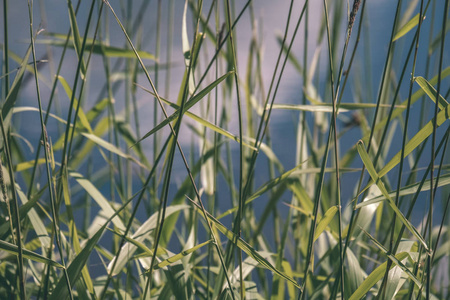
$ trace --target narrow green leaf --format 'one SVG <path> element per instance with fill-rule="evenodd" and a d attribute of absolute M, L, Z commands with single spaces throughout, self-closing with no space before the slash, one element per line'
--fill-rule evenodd
<path fill-rule="evenodd" d="M 77 53 L 78 59 L 82 61 L 81 66 L 81 76 L 83 79 L 86 73 L 86 67 L 82 55 L 81 57 L 82 49 L 82 40 L 80 36 L 76 18 L 75 12 L 72 5 L 72 1 L 68 0 L 69 20 L 70 18 L 71 31 L 73 38 L 73 42 L 75 50 Z"/>
<path fill-rule="evenodd" d="M 352 295 L 349 299 L 350 300 L 354 300 L 363 299 L 365 296 L 369 291 L 378 281 L 382 279 L 386 271 L 387 265 L 387 261 L 382 264 L 372 271 L 358 288 Z M 402 252 L 396 255 L 395 254 L 395 258 L 400 261 L 407 257 L 409 254 L 406 252 Z M 392 268 L 396 265 L 392 263 L 391 268 Z"/>
<path fill-rule="evenodd" d="M 115 215 L 115 211 L 110 203 L 101 193 L 88 179 L 84 178 L 80 173 L 70 172 L 69 175 L 77 181 L 86 191 L 102 209 L 104 212 L 106 217 L 110 217 Z M 125 226 L 121 220 L 118 216 L 117 216 L 112 219 L 112 221 L 116 227 L 120 230 L 125 231 Z"/>
<path fill-rule="evenodd" d="M 418 182 L 401 188 L 399 192 L 399 196 L 403 196 L 410 195 L 416 193 L 421 184 L 422 183 Z M 380 195 L 370 198 L 365 201 L 358 204 L 355 208 L 358 209 L 371 204 L 378 203 L 386 199 L 384 195 Z M 438 186 L 439 187 L 445 186 L 450 184 L 450 174 L 444 174 L 439 177 Z M 426 191 L 430 189 L 430 179 L 424 181 L 421 191 Z M 397 191 L 389 193 L 389 197 L 394 197 Z"/>
<path fill-rule="evenodd" d="M 110 273 L 116 259 L 118 259 L 113 273 L 114 276 L 120 273 L 129 260 L 137 249 L 137 246 L 132 243 L 125 243 L 119 256 L 115 256 L 111 261 L 108 266 L 108 271 Z M 146 221 L 140 226 L 132 236 L 135 241 L 141 243 L 145 240 L 150 238 L 150 233 L 156 228 L 159 214 L 160 213 L 156 212 Z M 173 205 L 166 208 L 166 218 L 172 214 L 188 207 L 187 205 Z M 125 231 L 119 228 L 120 231 L 124 232 Z"/>
<path fill-rule="evenodd" d="M 423 285 L 421 283 L 417 278 L 402 262 L 393 255 L 385 248 L 373 237 L 366 231 L 363 228 L 362 230 L 382 252 L 387 256 L 398 266 L 410 277 L 419 288 Z"/>
<path fill-rule="evenodd" d="M 357 149 L 360 156 L 364 164 L 372 179 L 378 187 L 382 193 L 388 200 L 390 206 L 396 214 L 401 221 L 411 232 L 420 242 L 428 251 L 429 248 L 425 241 L 420 234 L 415 228 L 403 214 L 396 205 L 385 188 L 384 184 L 381 180 L 379 175 L 376 171 L 369 156 L 366 151 L 362 140 L 360 140 L 357 145 Z"/>
<path fill-rule="evenodd" d="M 195 246 L 191 248 L 181 252 L 157 264 L 153 269 L 156 270 L 160 268 L 162 268 L 176 262 L 180 260 L 184 257 L 188 255 L 206 245 L 210 244 L 213 241 L 211 240 L 205 242 Z"/>
<path fill-rule="evenodd" d="M 231 133 L 226 130 L 219 127 L 203 118 L 200 117 L 186 110 L 185 115 L 201 124 L 202 125 L 218 133 L 239 143 L 240 141 L 239 137 Z M 161 101 L 176 109 L 177 110 L 181 109 L 180 108 L 177 104 L 175 104 L 164 98 L 160 97 Z M 243 145 L 255 151 L 258 149 L 251 145 L 249 143 L 243 142 Z M 140 88 L 154 96 L 156 95 L 151 91 L 137 84 Z M 138 144 L 139 140 L 138 142 L 135 142 L 135 144 Z"/>
<path fill-rule="evenodd" d="M 317 225 L 315 232 L 314 239 L 314 241 L 316 241 L 322 232 L 326 229 L 328 225 L 332 220 L 338 210 L 337 206 L 331 206 L 333 207 L 329 208 L 322 218 L 320 220 Z"/>
<path fill-rule="evenodd" d="M 247 205 L 269 190 L 273 189 L 276 186 L 287 180 L 290 175 L 296 170 L 301 167 L 302 164 L 301 164 L 284 173 L 278 177 L 273 179 L 268 182 L 264 184 L 254 193 L 246 199 L 245 204 L 246 205 Z M 234 207 L 221 214 L 221 215 L 216 218 L 220 219 L 234 212 L 238 209 L 238 207 Z"/>
<path fill-rule="evenodd" d="M 22 162 L 15 165 L 14 171 L 17 172 L 21 172 L 25 170 L 27 170 L 34 167 L 35 161 L 29 161 L 25 162 Z M 41 158 L 37 160 L 37 165 L 40 165 L 45 163 L 45 158 Z"/>
<path fill-rule="evenodd" d="M 13 107 L 17 98 L 20 88 L 23 76 L 26 69 L 29 57 L 31 53 L 31 45 L 30 45 L 20 65 L 19 70 L 17 73 L 12 85 L 7 96 L 3 106 L 2 107 L 2 115 L 5 120 Z"/>
<path fill-rule="evenodd" d="M 436 102 L 437 91 L 434 88 L 425 78 L 421 77 L 416 77 L 415 80 L 419 85 L 422 89 L 429 97 L 433 102 Z M 441 110 L 445 109 L 449 104 L 440 94 L 439 97 L 438 105 L 440 109 Z"/>
<path fill-rule="evenodd" d="M 82 127 L 89 131 L 91 133 L 92 133 L 92 129 L 88 120 L 81 106 L 78 113 L 78 117 L 81 123 Z M 58 79 L 62 85 L 69 99 L 71 99 L 73 91 L 72 90 L 67 82 L 62 76 L 58 76 Z M 76 109 L 78 104 L 78 99 L 74 98 L 73 107 L 74 111 Z"/>
<path fill-rule="evenodd" d="M 105 149 L 111 152 L 124 158 L 132 161 L 138 165 L 143 168 L 148 169 L 148 167 L 143 164 L 138 160 L 132 156 L 125 153 L 121 150 L 112 144 L 97 136 L 93 134 L 85 133 L 80 133 L 84 136 L 93 142 Z"/>
<path fill-rule="evenodd" d="M 133 199 L 135 195 L 129 199 L 115 212 L 111 215 L 109 217 L 106 221 L 88 241 L 83 249 L 74 259 L 67 268 L 67 272 L 69 279 L 70 283 L 76 283 L 79 278 L 83 268 L 86 264 L 91 253 L 97 244 L 105 229 L 108 223 L 114 220 L 117 216 Z M 66 278 L 62 277 L 58 282 L 49 299 L 52 300 L 57 300 L 66 299 L 69 297 L 69 293 L 66 282 Z"/>
<path fill-rule="evenodd" d="M 210 214 L 206 212 L 208 219 L 212 221 L 212 224 L 234 244 L 247 254 L 257 261 L 260 265 L 276 274 L 295 286 L 296 287 L 301 290 L 301 288 L 294 279 L 288 276 L 284 273 L 274 267 L 270 262 L 265 259 L 251 246 L 247 243 L 240 237 L 235 234 L 231 231 L 226 228 L 223 224 Z M 199 211 L 202 209 L 195 203 L 191 202 L 194 203 Z M 204 217 L 204 213 L 200 213 L 203 217 Z"/>
<path fill-rule="evenodd" d="M 103 55 L 108 57 L 129 58 L 137 58 L 133 50 L 103 44 L 97 41 L 93 45 L 92 40 L 87 39 L 85 48 L 90 51 L 92 49 L 93 54 Z M 52 46 L 61 47 L 65 46 L 65 43 L 58 40 L 37 40 L 36 42 L 43 44 L 51 45 Z M 152 54 L 146 51 L 137 50 L 137 52 L 142 59 L 146 59 L 156 61 L 156 57 Z M 50 34 L 58 38 L 61 36 L 56 34 Z M 75 49 L 74 45 L 69 46 L 70 48 Z"/>
<path fill-rule="evenodd" d="M 408 100 L 409 99 L 405 99 L 400 105 L 400 106 L 393 111 L 391 118 L 392 119 L 399 117 L 403 113 L 407 106 Z M 421 89 L 419 89 L 412 95 L 410 104 L 412 105 L 424 96 L 425 92 Z M 388 116 L 386 116 L 376 124 L 373 131 L 376 132 L 383 129 L 387 126 Z M 450 74 L 450 66 L 446 68 L 441 72 L 441 81 L 448 77 Z M 436 85 L 438 81 L 438 74 L 429 81 L 431 85 Z M 366 143 L 368 143 L 370 132 L 367 132 L 362 139 Z"/>
<path fill-rule="evenodd" d="M 22 253 L 25 258 L 38 262 L 50 265 L 59 268 L 63 268 L 63 266 L 57 262 L 40 255 L 36 253 L 26 249 L 22 249 L 23 253 Z M 0 249 L 7 252 L 12 254 L 18 256 L 18 248 L 16 245 L 0 240 Z"/>
<path fill-rule="evenodd" d="M 303 111 L 318 112 L 333 112 L 333 108 L 331 103 L 322 103 L 314 105 L 306 105 L 284 104 L 274 104 L 272 108 L 274 109 L 297 110 Z M 375 108 L 378 106 L 372 103 L 339 103 L 339 113 L 362 109 Z M 380 107 L 389 107 L 392 105 L 381 104 Z M 267 110 L 271 107 L 267 105 L 266 110 Z M 398 107 L 407 107 L 405 106 L 395 106 Z"/>
<path fill-rule="evenodd" d="M 419 14 L 420 16 L 419 12 L 418 14 L 414 16 L 414 17 L 398 30 L 393 39 L 393 41 L 395 41 L 405 35 L 415 27 L 418 25 L 419 21 Z M 423 21 L 425 18 L 425 16 L 423 16 Z"/>
<path fill-rule="evenodd" d="M 183 114 L 187 111 L 204 97 L 213 89 L 231 74 L 235 72 L 234 71 L 230 71 L 216 80 L 201 91 L 197 94 L 192 97 L 189 101 L 187 101 L 185 106 L 184 107 Z M 177 119 L 180 113 L 180 112 L 179 108 L 178 110 L 146 134 L 141 138 L 139 139 L 137 143 L 141 142 L 143 140 L 162 128 L 171 122 Z"/>
<path fill-rule="evenodd" d="M 415 150 L 421 143 L 433 133 L 434 123 L 434 119 L 428 122 L 415 136 L 411 138 L 409 142 L 406 145 L 404 151 L 404 157 L 408 156 L 411 152 Z M 379 171 L 378 175 L 380 178 L 387 174 L 391 170 L 400 162 L 401 150 Z M 438 113 L 436 123 L 437 127 L 440 127 L 446 120 L 450 118 L 450 104 L 443 110 Z M 374 182 L 372 179 L 367 186 L 362 189 L 362 192 L 369 188 Z"/>

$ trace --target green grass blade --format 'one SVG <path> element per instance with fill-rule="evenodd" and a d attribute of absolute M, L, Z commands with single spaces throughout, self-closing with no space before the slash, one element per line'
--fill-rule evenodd
<path fill-rule="evenodd" d="M 314 237 L 314 241 L 316 241 L 318 238 L 327 227 L 334 217 L 338 210 L 337 206 L 331 206 L 333 207 L 329 208 L 323 216 L 318 223 L 316 228 Z"/>
<path fill-rule="evenodd" d="M 422 283 L 419 280 L 398 258 L 393 255 L 385 248 L 373 237 L 366 231 L 364 229 L 363 231 L 372 241 L 384 254 L 388 257 L 398 266 L 410 277 L 419 288 L 422 287 Z"/>
<path fill-rule="evenodd" d="M 7 121 L 7 117 L 9 113 L 13 107 L 15 103 L 21 86 L 22 80 L 28 61 L 32 49 L 31 45 L 30 45 L 20 65 L 19 70 L 17 73 L 12 85 L 6 98 L 5 102 L 2 107 L 2 115 L 5 121 Z"/>
<path fill-rule="evenodd" d="M 106 217 L 110 217 L 115 215 L 115 211 L 111 204 L 95 186 L 88 179 L 84 178 L 80 173 L 70 172 L 69 175 L 76 180 L 97 203 L 102 209 L 105 213 Z M 112 219 L 112 221 L 116 227 L 120 230 L 124 231 L 125 227 L 121 219 L 117 216 Z"/>
<path fill-rule="evenodd" d="M 265 259 L 251 246 L 247 243 L 240 237 L 231 231 L 226 228 L 223 224 L 210 214 L 207 212 L 208 219 L 212 221 L 212 224 L 234 244 L 248 255 L 254 259 L 265 268 L 271 271 L 296 287 L 296 288 L 301 289 L 301 288 L 294 279 L 288 276 L 279 270 L 274 267 L 269 261 Z M 197 203 L 192 202 L 199 210 L 200 208 Z M 204 216 L 203 214 L 200 215 Z"/>
<path fill-rule="evenodd" d="M 165 267 L 180 260 L 186 256 L 190 254 L 204 246 L 209 244 L 213 241 L 211 240 L 205 242 L 195 246 L 171 257 L 161 262 L 154 266 L 154 270 Z"/>
<path fill-rule="evenodd" d="M 408 156 L 414 150 L 433 133 L 434 124 L 434 120 L 431 120 L 417 133 L 410 140 L 405 146 L 404 157 Z M 401 150 L 377 173 L 380 178 L 387 174 L 391 170 L 400 162 Z M 439 127 L 447 120 L 450 118 L 450 104 L 445 109 L 440 111 L 437 115 L 436 122 L 436 126 Z M 371 181 L 362 191 L 365 191 L 375 181 Z"/>
<path fill-rule="evenodd" d="M 127 263 L 130 258 L 134 253 L 137 249 L 137 246 L 130 243 L 125 243 L 119 256 L 115 256 L 111 261 L 108 266 L 108 273 L 110 272 L 114 264 L 115 264 L 113 276 L 119 274 Z M 158 212 L 156 212 L 145 222 L 136 230 L 132 237 L 135 240 L 140 243 L 147 239 L 157 226 L 158 216 Z M 170 216 L 172 214 L 189 207 L 185 205 L 176 205 L 167 207 L 166 216 Z M 124 229 L 118 229 L 122 232 L 124 232 Z M 114 261 L 117 260 L 117 262 Z"/>
<path fill-rule="evenodd" d="M 432 101 L 435 102 L 437 98 L 437 92 L 434 88 L 425 78 L 421 77 L 416 77 L 415 80 L 426 94 L 427 94 Z M 440 94 L 439 96 L 439 100 L 438 105 L 440 110 L 442 110 L 446 108 L 449 104 Z"/>
<path fill-rule="evenodd" d="M 386 271 L 387 265 L 387 261 L 386 261 L 371 272 L 363 282 L 358 288 L 351 296 L 348 300 L 354 300 L 363 299 L 365 296 L 369 291 L 378 281 L 382 279 Z M 407 252 L 403 252 L 396 255 L 395 256 L 396 259 L 401 261 L 402 260 L 406 258 L 409 254 Z M 391 265 L 391 268 L 395 266 Z"/>
<path fill-rule="evenodd" d="M 198 102 L 202 99 L 221 82 L 234 72 L 235 71 L 231 71 L 219 78 L 209 85 L 204 89 L 197 94 L 192 97 L 189 101 L 187 101 L 184 107 L 182 114 L 183 114 L 187 111 Z M 159 130 L 171 122 L 177 119 L 180 114 L 180 111 L 178 110 L 169 117 L 167 118 L 153 129 L 146 134 L 141 138 L 139 139 L 137 143 L 141 142 L 143 140 Z"/>
<path fill-rule="evenodd" d="M 393 39 L 393 41 L 395 41 L 402 37 L 412 30 L 412 29 L 418 25 L 419 21 L 419 13 L 418 13 L 409 21 L 402 27 L 398 30 Z M 425 16 L 422 18 L 425 19 Z"/>
<path fill-rule="evenodd" d="M 63 266 L 57 262 L 47 258 L 41 255 L 26 249 L 22 249 L 23 253 L 23 257 L 34 261 L 42 263 L 59 268 L 63 268 Z M 15 245 L 2 240 L 0 240 L 0 249 L 7 252 L 17 256 L 18 254 L 18 247 Z M 66 284 L 64 280 L 64 288 Z"/>
<path fill-rule="evenodd" d="M 70 18 L 71 31 L 73 38 L 73 42 L 75 50 L 77 53 L 78 59 L 81 60 L 81 77 L 84 78 L 86 74 L 86 65 L 85 65 L 83 57 L 81 55 L 83 51 L 82 50 L 82 40 L 79 31 L 76 18 L 76 15 L 72 5 L 72 1 L 68 0 L 69 20 Z"/>
<path fill-rule="evenodd" d="M 390 206 L 404 225 L 408 228 L 411 232 L 428 251 L 429 248 L 425 241 L 420 234 L 410 222 L 403 214 L 396 205 L 392 198 L 390 197 L 380 176 L 376 171 L 362 141 L 360 140 L 357 145 L 357 149 L 360 156 L 363 162 L 373 181 L 378 187 L 382 193 L 388 200 Z"/>
<path fill-rule="evenodd" d="M 119 156 L 132 161 L 141 167 L 145 169 L 148 169 L 148 167 L 144 165 L 138 160 L 132 156 L 125 153 L 123 151 L 112 144 L 99 137 L 94 134 L 86 133 L 81 133 L 84 137 L 88 138 L 91 141 L 105 149 Z"/>

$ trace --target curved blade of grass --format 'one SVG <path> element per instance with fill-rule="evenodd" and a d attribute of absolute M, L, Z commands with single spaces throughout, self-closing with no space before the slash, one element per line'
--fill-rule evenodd
<path fill-rule="evenodd" d="M 81 77 L 84 78 L 86 73 L 86 65 L 85 65 L 83 57 L 81 56 L 83 51 L 82 50 L 82 41 L 81 37 L 79 33 L 78 27 L 76 19 L 76 15 L 72 5 L 72 1 L 68 0 L 67 2 L 68 4 L 69 16 L 71 28 L 71 32 L 73 37 L 72 41 L 79 60 L 81 60 Z"/>
<path fill-rule="evenodd" d="M 435 102 L 437 97 L 437 92 L 434 88 L 425 78 L 421 77 L 416 77 L 415 80 L 426 94 L 427 94 L 432 101 Z M 439 96 L 439 100 L 438 105 L 440 110 L 442 110 L 446 108 L 449 103 L 440 95 Z"/>
<path fill-rule="evenodd" d="M 14 107 L 12 110 L 13 114 L 17 113 L 26 112 L 39 112 L 39 109 L 35 107 L 25 106 L 22 106 L 18 107 Z M 67 123 L 66 120 L 63 119 L 55 114 L 49 113 L 48 115 L 54 119 L 62 123 L 62 124 L 66 124 Z M 43 114 L 47 114 L 47 112 L 43 110 L 42 112 Z"/>
<path fill-rule="evenodd" d="M 130 243 L 126 243 L 122 248 L 118 257 L 116 256 L 111 260 L 108 266 L 108 273 L 111 272 L 111 269 L 115 263 L 113 276 L 119 274 L 130 258 L 134 253 L 138 247 Z M 156 228 L 158 219 L 158 212 L 156 212 L 145 222 L 139 227 L 133 235 L 132 238 L 138 242 L 142 243 L 145 239 L 149 238 L 151 232 Z M 187 205 L 176 205 L 167 207 L 166 216 L 170 216 L 172 214 L 188 207 Z M 126 230 L 118 228 L 123 232 Z M 116 263 L 113 262 L 117 259 Z"/>
<path fill-rule="evenodd" d="M 396 205 L 395 203 L 389 195 L 382 181 L 380 175 L 376 171 L 361 139 L 357 145 L 357 149 L 360 156 L 363 162 L 373 181 L 378 187 L 382 193 L 388 200 L 390 206 L 402 222 L 420 242 L 428 251 L 429 248 L 425 241 L 420 234 L 415 228 L 403 214 Z"/>
<path fill-rule="evenodd" d="M 41 255 L 26 249 L 22 249 L 22 251 L 23 257 L 34 261 L 42 263 L 59 268 L 63 268 L 63 266 L 57 262 L 47 258 Z M 0 240 L 0 249 L 7 252 L 17 256 L 18 254 L 18 247 L 15 245 L 2 240 Z M 66 284 L 64 280 L 64 285 Z"/>
<path fill-rule="evenodd" d="M 284 104 L 273 104 L 272 108 L 275 109 L 298 110 L 302 111 L 319 112 L 332 112 L 333 104 L 329 103 L 320 103 L 322 104 L 310 105 L 306 105 Z M 350 111 L 351 110 L 355 110 L 371 108 L 376 108 L 378 104 L 368 103 L 339 103 L 339 111 L 338 113 Z M 391 105 L 381 104 L 380 103 L 379 107 L 391 107 Z M 271 107 L 269 106 L 265 108 L 267 110 Z M 404 107 L 398 105 L 395 107 Z"/>
<path fill-rule="evenodd" d="M 397 118 L 397 117 L 401 115 L 407 106 L 408 100 L 408 98 L 401 103 L 399 108 L 397 108 L 393 111 L 391 119 Z M 379 130 L 384 129 L 387 125 L 388 116 L 386 116 L 386 117 L 379 121 L 375 126 L 373 130 L 374 132 L 378 132 Z M 425 92 L 421 89 L 420 89 L 414 93 L 411 98 L 411 106 L 425 95 Z M 441 78 L 442 80 L 450 75 L 450 66 L 449 66 L 441 72 Z M 437 84 L 438 80 L 438 75 L 436 75 L 430 80 L 429 81 L 431 85 L 433 85 Z M 366 133 L 362 139 L 367 144 L 370 136 L 370 133 Z"/>
<path fill-rule="evenodd" d="M 93 134 L 85 133 L 81 133 L 82 135 L 98 145 L 107 150 L 115 154 L 124 158 L 132 161 L 141 167 L 145 169 L 149 168 L 143 164 L 138 160 L 132 156 L 125 153 L 121 150 L 112 144 L 97 136 Z"/>
<path fill-rule="evenodd" d="M 276 274 L 295 286 L 297 288 L 301 290 L 301 288 L 294 279 L 288 276 L 284 273 L 274 267 L 270 262 L 265 259 L 251 246 L 247 243 L 240 237 L 231 231 L 227 229 L 224 225 L 213 216 L 210 213 L 206 212 L 207 217 L 218 230 L 223 234 L 234 244 L 240 249 L 257 261 L 262 266 Z M 199 205 L 188 198 L 196 207 L 199 211 L 201 209 Z M 201 212 L 200 215 L 205 216 Z"/>
<path fill-rule="evenodd" d="M 194 120 L 198 122 L 202 125 L 218 133 L 239 143 L 240 141 L 239 137 L 225 130 L 210 122 L 205 119 L 198 116 L 186 110 L 185 115 Z M 180 107 L 176 104 L 175 104 L 164 98 L 160 97 L 160 100 L 165 103 L 174 108 L 178 111 Z M 243 145 L 251 149 L 256 151 L 257 149 L 253 146 L 243 141 Z M 139 87 L 145 91 L 155 96 L 155 94 L 151 91 L 145 88 L 138 84 L 135 84 Z M 138 144 L 140 140 L 139 141 L 134 144 Z"/>
<path fill-rule="evenodd" d="M 17 98 L 20 88 L 23 76 L 26 69 L 28 60 L 31 53 L 32 48 L 31 45 L 30 45 L 20 65 L 19 71 L 18 71 L 11 87 L 7 96 L 3 106 L 2 107 L 2 115 L 5 120 L 6 121 L 8 114 L 13 107 Z"/>
<path fill-rule="evenodd" d="M 87 39 L 86 43 L 86 47 L 90 50 L 92 49 L 92 53 L 97 54 L 108 57 L 127 58 L 136 58 L 135 54 L 133 50 L 122 48 L 104 44 L 97 41 L 93 44 L 91 39 Z M 64 42 L 57 40 L 52 40 L 46 39 L 48 40 L 36 40 L 37 43 L 45 44 L 58 47 L 66 46 Z M 146 51 L 136 50 L 142 59 L 146 59 L 156 61 L 156 57 L 152 54 Z M 50 35 L 59 38 L 63 36 L 59 34 L 50 33 Z M 74 49 L 74 45 L 68 46 Z"/>
<path fill-rule="evenodd" d="M 284 173 L 278 177 L 271 180 L 263 185 L 253 194 L 246 199 L 244 205 L 247 205 L 253 201 L 266 192 L 272 189 L 283 182 L 296 170 L 301 167 L 302 164 L 301 164 Z M 236 211 L 237 211 L 238 207 L 235 207 L 228 210 L 217 217 L 217 219 L 220 219 Z"/>
<path fill-rule="evenodd" d="M 404 157 L 408 156 L 411 152 L 417 148 L 421 143 L 433 133 L 434 123 L 434 119 L 432 119 L 413 137 L 410 140 L 406 145 L 404 151 Z M 391 170 L 400 162 L 401 150 L 377 173 L 380 178 L 387 174 Z M 447 107 L 439 112 L 436 119 L 436 126 L 439 127 L 448 119 L 450 118 L 450 105 L 447 105 Z M 373 179 L 368 185 L 361 190 L 361 193 L 365 191 L 368 187 L 374 183 Z M 360 142 L 362 143 L 362 139 Z"/>
<path fill-rule="evenodd" d="M 195 246 L 171 257 L 161 262 L 153 267 L 154 270 L 156 270 L 160 268 L 162 268 L 180 260 L 184 257 L 197 250 L 206 245 L 210 244 L 213 241 L 211 240 L 205 242 Z"/>
<path fill-rule="evenodd" d="M 420 14 L 418 12 L 418 14 L 414 16 L 414 17 L 398 30 L 393 39 L 393 41 L 395 41 L 405 35 L 415 27 L 418 25 L 419 21 Z M 425 18 L 425 16 L 423 16 L 423 21 Z"/>
<path fill-rule="evenodd" d="M 15 165 L 14 172 L 21 172 L 29 169 L 34 167 L 35 161 L 29 161 L 25 162 L 22 162 Z M 37 165 L 40 165 L 45 163 L 45 158 L 41 158 L 37 160 Z"/>
<path fill-rule="evenodd" d="M 82 249 L 79 241 L 78 232 L 76 225 L 75 220 L 73 213 L 68 181 L 67 170 L 65 169 L 61 177 L 62 182 L 63 196 L 67 214 L 68 216 L 69 238 L 71 238 L 73 244 L 73 248 L 75 251 L 75 253 L 81 253 Z M 95 294 L 94 293 L 94 288 L 91 276 L 90 275 L 87 266 L 82 267 L 82 276 L 84 280 L 84 284 L 91 295 Z"/>
<path fill-rule="evenodd" d="M 216 80 L 201 91 L 197 94 L 192 97 L 189 101 L 187 101 L 184 107 L 182 114 L 183 114 L 203 98 L 220 83 L 225 79 L 231 74 L 235 72 L 234 71 L 230 71 Z M 171 122 L 177 119 L 180 114 L 180 113 L 179 109 L 167 118 L 161 123 L 154 128 L 137 141 L 138 144 L 140 142 L 162 128 Z"/>
<path fill-rule="evenodd" d="M 352 295 L 349 299 L 350 300 L 354 300 L 363 299 L 365 296 L 369 291 L 378 281 L 382 279 L 386 271 L 387 265 L 387 261 L 382 264 L 372 271 L 358 288 Z M 409 254 L 406 252 L 402 252 L 394 256 L 396 259 L 401 261 L 402 260 L 406 258 Z M 396 265 L 392 264 L 391 267 L 392 268 Z"/>
<path fill-rule="evenodd" d="M 68 277 L 69 275 L 70 282 L 76 282 L 79 278 L 82 272 L 83 268 L 86 264 L 91 253 L 97 244 L 105 229 L 108 223 L 112 221 L 114 224 L 114 220 L 117 216 L 133 199 L 135 195 L 129 199 L 115 212 L 111 215 L 109 217 L 106 221 L 98 230 L 87 242 L 85 246 L 82 251 L 78 254 L 70 264 L 67 269 Z M 69 296 L 69 292 L 66 286 L 65 278 L 63 276 L 58 282 L 49 299 L 52 300 L 58 300 L 65 299 Z"/>
<path fill-rule="evenodd" d="M 321 234 L 327 227 L 334 217 L 338 210 L 337 206 L 331 206 L 333 207 L 329 208 L 323 216 L 318 223 L 316 228 L 314 237 L 314 241 L 316 241 Z"/>
<path fill-rule="evenodd" d="M 410 185 L 406 186 L 400 189 L 399 196 L 411 195 L 416 193 L 421 184 L 420 182 Z M 374 197 L 367 200 L 358 204 L 355 208 L 358 209 L 362 207 L 383 201 L 387 198 L 383 194 L 378 196 Z M 444 174 L 439 177 L 439 181 L 437 187 L 445 186 L 450 184 L 450 174 Z M 424 181 L 421 191 L 426 191 L 430 189 L 430 179 Z M 396 194 L 396 192 L 392 192 L 388 195 L 393 198 Z"/>
<path fill-rule="evenodd" d="M 412 272 L 402 263 L 401 262 L 402 259 L 398 259 L 397 257 L 393 255 L 385 248 L 373 237 L 366 231 L 362 229 L 364 233 L 368 236 L 377 247 L 388 257 L 398 266 L 409 276 L 409 278 L 413 280 L 416 285 L 420 288 L 422 284 Z M 409 256 L 409 254 L 407 251 L 406 254 L 407 252 Z"/>
<path fill-rule="evenodd" d="M 153 254 L 153 250 L 149 249 L 143 242 L 138 241 L 138 240 L 131 237 L 125 236 L 124 237 L 122 233 L 117 230 L 113 229 L 107 227 L 106 229 L 110 231 L 120 237 L 122 237 L 127 241 L 138 248 L 139 250 L 143 252 L 138 255 L 134 256 L 138 258 L 145 257 L 151 257 Z M 159 247 L 157 251 L 157 255 L 163 255 L 167 254 L 167 252 L 165 248 Z"/>
<path fill-rule="evenodd" d="M 32 227 L 40 241 L 42 246 L 44 249 L 48 249 L 49 246 L 50 248 L 51 241 L 45 226 L 41 219 L 38 215 L 34 208 L 32 208 L 28 211 L 27 215 L 32 225 Z M 16 184 L 16 190 L 19 197 L 23 205 L 29 202 L 26 195 L 23 192 L 20 187 Z"/>
<path fill-rule="evenodd" d="M 76 180 L 97 203 L 102 209 L 105 213 L 107 217 L 111 217 L 111 216 L 115 215 L 115 211 L 108 200 L 104 197 L 101 193 L 88 179 L 84 178 L 80 173 L 70 172 L 69 175 Z M 120 230 L 124 231 L 125 227 L 123 223 L 120 218 L 117 216 L 112 219 L 112 221 L 116 227 Z"/>
<path fill-rule="evenodd" d="M 90 125 L 89 121 L 84 112 L 81 106 L 78 113 L 78 117 L 80 121 L 82 126 L 91 133 L 92 133 L 92 129 Z M 57 77 L 60 82 L 62 85 L 69 99 L 72 99 L 72 94 L 73 92 L 66 80 L 61 76 L 60 75 Z M 78 101 L 74 96 L 73 101 L 73 105 L 74 109 L 76 109 L 78 105 Z"/>

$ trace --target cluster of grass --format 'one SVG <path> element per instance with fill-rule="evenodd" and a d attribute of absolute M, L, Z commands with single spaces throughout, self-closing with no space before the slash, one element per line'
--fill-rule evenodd
<path fill-rule="evenodd" d="M 448 209 L 450 184 L 448 140 L 450 131 L 448 44 L 448 0 L 398 1 L 383 17 L 391 31 L 382 33 L 383 65 L 372 66 L 371 14 L 369 1 L 321 1 L 319 11 L 311 9 L 312 1 L 292 1 L 285 13 L 285 31 L 278 37 L 278 47 L 265 54 L 255 11 L 261 4 L 257 1 L 134 1 L 67 1 L 66 18 L 71 27 L 55 32 L 43 31 L 32 21 L 37 9 L 28 0 L 29 32 L 24 53 L 15 53 L 9 46 L 14 27 L 8 11 L 23 3 L 4 0 L 0 121 L 1 133 L 0 298 L 5 299 L 307 299 L 449 299 L 450 250 Z M 299 77 L 294 99 L 288 103 L 279 96 L 282 80 L 289 74 Z M 296 120 L 282 125 L 291 127 L 296 137 L 287 137 L 272 129 L 278 115 Z M 288 148 L 295 162 L 289 165 L 279 152 L 279 148 Z M 175 37 L 182 36 L 182 54 L 172 50 Z M 247 45 L 236 38 L 244 30 L 252 33 Z M 278 58 L 274 66 L 266 66 L 264 55 Z M 45 21 L 45 5 L 41 3 L 41 19 Z M 180 29 L 172 25 L 181 17 Z M 152 15 L 152 26 L 144 21 Z M 310 26 L 315 19 L 320 27 Z"/>

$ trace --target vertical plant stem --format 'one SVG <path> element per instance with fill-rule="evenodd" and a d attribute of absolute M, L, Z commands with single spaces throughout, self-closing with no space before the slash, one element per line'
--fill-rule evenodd
<path fill-rule="evenodd" d="M 432 165 L 430 175 L 430 203 L 428 217 L 429 221 L 428 225 L 429 241 L 429 246 L 432 247 L 432 236 L 433 214 L 433 210 L 435 195 L 433 187 L 434 175 L 435 148 L 436 140 L 437 118 L 439 98 L 441 87 L 441 82 L 442 80 L 441 75 L 442 71 L 443 59 L 446 31 L 447 18 L 449 7 L 449 0 L 446 0 L 444 5 L 441 38 L 441 43 L 439 60 L 438 77 L 435 106 L 434 113 L 434 120 L 432 137 L 431 164 Z M 426 282 L 426 299 L 428 300 L 430 298 L 431 288 L 431 272 L 432 268 L 431 263 L 431 253 L 428 253 L 427 259 Z"/>

